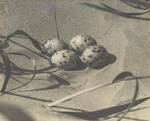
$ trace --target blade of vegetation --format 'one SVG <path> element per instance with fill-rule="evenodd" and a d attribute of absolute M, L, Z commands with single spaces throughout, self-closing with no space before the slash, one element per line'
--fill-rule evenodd
<path fill-rule="evenodd" d="M 29 59 L 31 58 L 25 54 L 21 53 L 14 52 L 10 52 L 6 54 L 17 55 L 23 56 Z"/>
<path fill-rule="evenodd" d="M 137 3 L 132 3 L 132 1 L 130 0 L 119 0 L 122 2 L 129 6 L 130 6 L 137 9 L 145 10 L 149 9 L 145 6 L 146 7 L 138 5 L 141 3 L 139 3 L 135 4 Z M 139 2 L 139 1 L 138 0 L 138 2 Z"/>
<path fill-rule="evenodd" d="M 138 94 L 139 88 L 139 84 L 137 78 L 136 80 L 136 85 L 134 95 L 131 102 L 128 107 L 127 109 L 124 113 L 118 120 L 119 121 L 121 121 L 130 110 L 134 105 Z"/>
<path fill-rule="evenodd" d="M 22 75 L 33 74 L 34 70 L 22 68 L 18 66 L 12 62 L 11 63 L 12 68 L 11 68 L 12 70 L 12 74 L 15 75 Z M 58 71 L 58 69 L 53 71 L 49 72 L 49 70 L 54 69 L 50 66 L 46 67 L 40 69 L 36 69 L 36 74 L 45 73 L 49 73 L 49 74 L 53 72 Z"/>
<path fill-rule="evenodd" d="M 18 30 L 13 33 L 17 34 L 17 35 L 24 35 L 25 36 L 27 36 L 30 39 L 35 48 L 37 48 L 38 50 L 43 51 L 43 49 L 42 48 L 43 46 L 42 44 L 38 42 L 37 40 L 34 39 L 25 32 L 21 30 Z M 42 46 L 42 47 L 41 47 Z"/>
<path fill-rule="evenodd" d="M 6 42 L 5 45 L 3 45 L 2 49 L 8 48 L 9 46 L 8 42 Z M 1 43 L 4 41 L 0 40 L 0 46 L 1 44 Z"/>
<path fill-rule="evenodd" d="M 34 39 L 25 32 L 21 30 L 16 30 L 15 32 L 11 34 L 6 37 L 5 38 L 5 39 L 1 45 L 0 46 L 1 47 L 3 47 L 7 41 L 9 41 L 10 38 L 16 35 L 20 35 L 27 36 L 30 40 L 36 49 L 37 49 L 43 52 L 43 45 L 36 40 Z M 4 37 L 3 36 L 3 38 L 4 38 Z"/>
<path fill-rule="evenodd" d="M 23 56 L 27 58 L 32 61 L 34 68 L 33 75 L 29 81 L 22 85 L 11 90 L 10 90 L 6 92 L 12 91 L 16 89 L 20 88 L 27 85 L 28 84 L 34 79 L 36 72 L 36 64 L 35 60 L 25 54 L 19 53 L 10 53 L 8 54 L 13 54 Z"/>
<path fill-rule="evenodd" d="M 119 11 L 105 4 L 100 2 L 101 4 L 102 5 L 108 9 L 112 10 L 113 11 L 118 12 L 125 15 L 134 16 L 132 15 L 136 16 L 134 15 L 140 15 L 145 14 L 149 12 L 150 12 L 150 10 L 146 11 L 147 12 L 134 13 L 128 13 Z"/>
<path fill-rule="evenodd" d="M 131 102 L 128 107 L 124 113 L 118 120 L 119 121 L 121 121 L 124 117 L 130 110 L 134 105 L 138 94 L 139 86 L 138 79 L 130 72 L 123 72 L 119 74 L 118 74 L 114 80 L 111 82 L 114 83 L 119 82 L 125 80 L 123 79 L 127 80 L 131 79 L 136 80 L 136 85 L 134 95 Z"/>
<path fill-rule="evenodd" d="M 52 103 L 48 104 L 49 108 L 50 107 L 54 106 L 60 103 L 70 99 L 79 95 L 83 94 L 87 92 L 92 91 L 98 88 L 103 87 L 110 85 L 112 84 L 110 83 L 109 83 L 105 85 L 101 85 L 95 86 L 91 88 L 86 89 L 71 95 L 65 97 Z"/>
<path fill-rule="evenodd" d="M 50 59 L 36 52 L 31 49 L 24 46 L 14 41 L 10 40 L 9 39 L 10 42 L 15 44 L 28 50 L 34 53 L 43 58 L 47 60 L 48 60 Z"/>
<path fill-rule="evenodd" d="M 108 86 L 118 82 L 125 81 L 125 79 L 122 79 L 130 75 L 131 76 L 132 75 L 134 75 L 132 73 L 128 72 L 127 72 L 129 75 L 123 76 L 125 77 L 121 76 L 123 77 L 121 78 L 118 78 L 118 76 L 123 74 L 123 73 L 127 73 L 126 72 L 123 72 L 119 74 L 118 74 L 115 79 L 114 79 L 113 82 L 106 84 L 102 85 L 98 85 L 87 89 L 83 90 L 71 95 L 65 97 L 52 103 L 48 104 L 49 107 L 55 106 L 56 105 L 67 100 L 71 99 L 72 98 L 80 95 L 86 93 L 90 91 L 92 91 L 96 89 Z M 136 78 L 129 78 L 131 79 L 126 79 L 128 80 L 132 80 Z M 118 80 L 116 81 L 114 81 L 114 80 Z M 119 81 L 120 80 L 122 81 Z"/>
<path fill-rule="evenodd" d="M 143 1 L 145 0 L 119 0 L 122 2 L 128 5 L 137 9 L 148 10 L 150 8 L 150 4 L 147 0 Z"/>
<path fill-rule="evenodd" d="M 122 81 L 130 79 L 135 79 L 135 78 L 131 72 L 126 72 L 128 71 L 120 73 L 114 78 L 115 79 L 111 82 L 114 83 L 116 83 L 120 81 Z"/>
<path fill-rule="evenodd" d="M 60 84 L 66 85 L 70 85 L 71 84 L 64 79 L 56 75 L 51 73 L 52 78 L 53 78 Z"/>
<path fill-rule="evenodd" d="M 3 93 L 5 93 L 6 88 L 11 74 L 11 70 L 10 61 L 8 55 L 1 49 L 0 48 L 0 53 L 2 57 L 3 63 L 4 61 L 5 73 L 5 77 L 3 85 L 1 91 Z"/>
<path fill-rule="evenodd" d="M 150 18 L 144 17 L 138 17 L 135 15 L 140 15 L 144 14 L 148 12 L 150 12 L 150 11 L 148 11 L 140 13 L 130 13 L 122 12 L 116 9 L 110 7 L 106 5 L 105 7 L 105 4 L 102 6 L 97 5 L 88 3 L 79 3 L 82 5 L 86 6 L 100 10 L 112 13 L 113 14 L 119 15 L 119 16 L 127 18 L 141 20 L 150 21 Z M 100 1 L 99 3 L 102 5 Z"/>

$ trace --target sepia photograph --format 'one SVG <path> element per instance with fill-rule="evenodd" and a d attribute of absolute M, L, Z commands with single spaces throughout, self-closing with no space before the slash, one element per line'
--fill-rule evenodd
<path fill-rule="evenodd" d="M 150 121 L 150 0 L 0 0 L 0 121 Z"/>

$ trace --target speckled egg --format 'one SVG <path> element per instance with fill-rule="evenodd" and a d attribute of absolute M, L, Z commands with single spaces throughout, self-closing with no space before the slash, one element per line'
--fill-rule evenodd
<path fill-rule="evenodd" d="M 61 50 L 53 54 L 50 60 L 50 62 L 53 66 L 64 69 L 69 70 L 74 69 L 78 65 L 80 61 L 79 57 L 74 51 L 70 50 Z"/>
<path fill-rule="evenodd" d="M 46 53 L 46 54 L 50 56 L 56 52 L 60 50 L 67 49 L 69 49 L 69 47 L 64 41 L 57 39 L 49 39 L 51 40 L 47 40 L 44 44 L 44 50 Z"/>
<path fill-rule="evenodd" d="M 82 59 L 80 60 L 88 66 L 91 67 L 96 68 L 100 66 L 106 62 L 108 58 L 108 54 L 107 50 L 102 46 L 100 45 L 96 45 L 94 46 L 90 46 L 84 50 L 83 54 L 82 54 L 80 59 Z"/>
<path fill-rule="evenodd" d="M 96 45 L 97 43 L 94 38 L 91 37 L 87 35 L 79 35 L 71 39 L 70 44 L 73 50 L 77 52 L 78 54 L 82 54 L 85 49 L 89 46 Z"/>

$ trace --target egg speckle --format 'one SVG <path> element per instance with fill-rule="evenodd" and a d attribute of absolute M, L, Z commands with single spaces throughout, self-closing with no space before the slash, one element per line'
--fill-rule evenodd
<path fill-rule="evenodd" d="M 47 40 L 44 44 L 44 50 L 46 53 L 46 54 L 50 56 L 56 52 L 60 50 L 67 49 L 69 49 L 69 47 L 64 41 L 57 39 L 49 39 L 51 40 Z"/>
<path fill-rule="evenodd" d="M 103 64 L 107 61 L 108 57 L 108 53 L 107 51 L 103 46 L 99 45 L 94 45 L 96 46 L 90 46 L 84 50 L 83 55 L 82 53 L 80 60 L 81 58 L 81 61 L 87 65 L 87 66 L 95 68 L 102 65 Z"/>
<path fill-rule="evenodd" d="M 77 66 L 80 61 L 79 57 L 74 51 L 70 50 L 61 50 L 53 54 L 50 60 L 50 63 L 56 67 L 68 70 L 73 69 L 76 67 L 77 67 Z"/>
<path fill-rule="evenodd" d="M 96 45 L 97 43 L 94 38 L 91 37 L 87 35 L 79 35 L 71 39 L 70 44 L 73 50 L 75 50 L 78 54 L 82 54 L 85 49 L 89 46 Z"/>

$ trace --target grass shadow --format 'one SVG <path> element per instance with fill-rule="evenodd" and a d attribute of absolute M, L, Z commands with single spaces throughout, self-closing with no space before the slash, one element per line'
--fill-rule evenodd
<path fill-rule="evenodd" d="M 147 2 L 149 1 L 144 1 L 146 2 L 139 0 L 119 0 L 124 3 L 125 3 L 125 4 L 137 9 L 145 10 L 150 9 L 150 3 Z"/>
<path fill-rule="evenodd" d="M 112 83 L 114 83 L 118 81 L 118 80 L 121 81 L 119 80 L 124 80 L 128 77 L 133 77 L 129 79 L 135 79 L 135 78 L 131 72 L 126 71 L 124 72 L 123 72 L 119 74 L 113 79 Z"/>
<path fill-rule="evenodd" d="M 79 3 L 82 5 L 86 6 L 100 10 L 114 14 L 119 16 L 132 19 L 136 19 L 141 20 L 150 21 L 150 18 L 140 17 L 136 17 L 139 15 L 145 14 L 149 12 L 150 12 L 150 10 L 146 11 L 147 12 L 135 13 L 129 13 L 120 11 L 109 6 L 100 2 L 100 3 L 102 6 L 97 5 L 89 3 Z"/>
<path fill-rule="evenodd" d="M 53 79 L 59 83 L 57 84 L 56 84 L 42 88 L 33 89 L 27 90 L 17 91 L 13 91 L 16 92 L 23 92 L 36 91 L 42 91 L 56 89 L 63 85 L 69 85 L 71 84 L 64 79 L 56 75 L 51 73 L 52 78 L 55 78 Z M 20 88 L 27 85 L 23 84 L 22 85 L 22 86 L 17 87 L 7 91 L 7 93 L 16 89 Z M 16 81 L 18 81 L 17 79 Z M 20 83 L 20 82 L 19 81 L 19 83 Z"/>
<path fill-rule="evenodd" d="M 71 84 L 64 79 L 54 74 L 51 74 L 52 78 L 54 78 L 59 84 L 64 85 L 69 85 Z"/>
<path fill-rule="evenodd" d="M 57 111 L 60 113 L 61 113 L 77 117 L 81 119 L 90 120 L 96 120 L 100 118 L 104 118 L 113 114 L 115 114 L 123 111 L 127 109 L 129 105 L 130 104 L 124 104 L 126 105 L 122 105 L 108 108 L 104 109 L 91 112 L 86 111 L 82 112 L 61 112 Z M 144 99 L 140 99 L 135 102 L 134 106 L 138 105 L 148 100 L 149 99 L 150 99 L 150 98 L 143 98 Z"/>
<path fill-rule="evenodd" d="M 87 66 L 87 65 L 81 62 L 79 62 L 76 68 L 69 70 L 66 71 L 78 71 L 83 70 L 88 67 Z"/>

